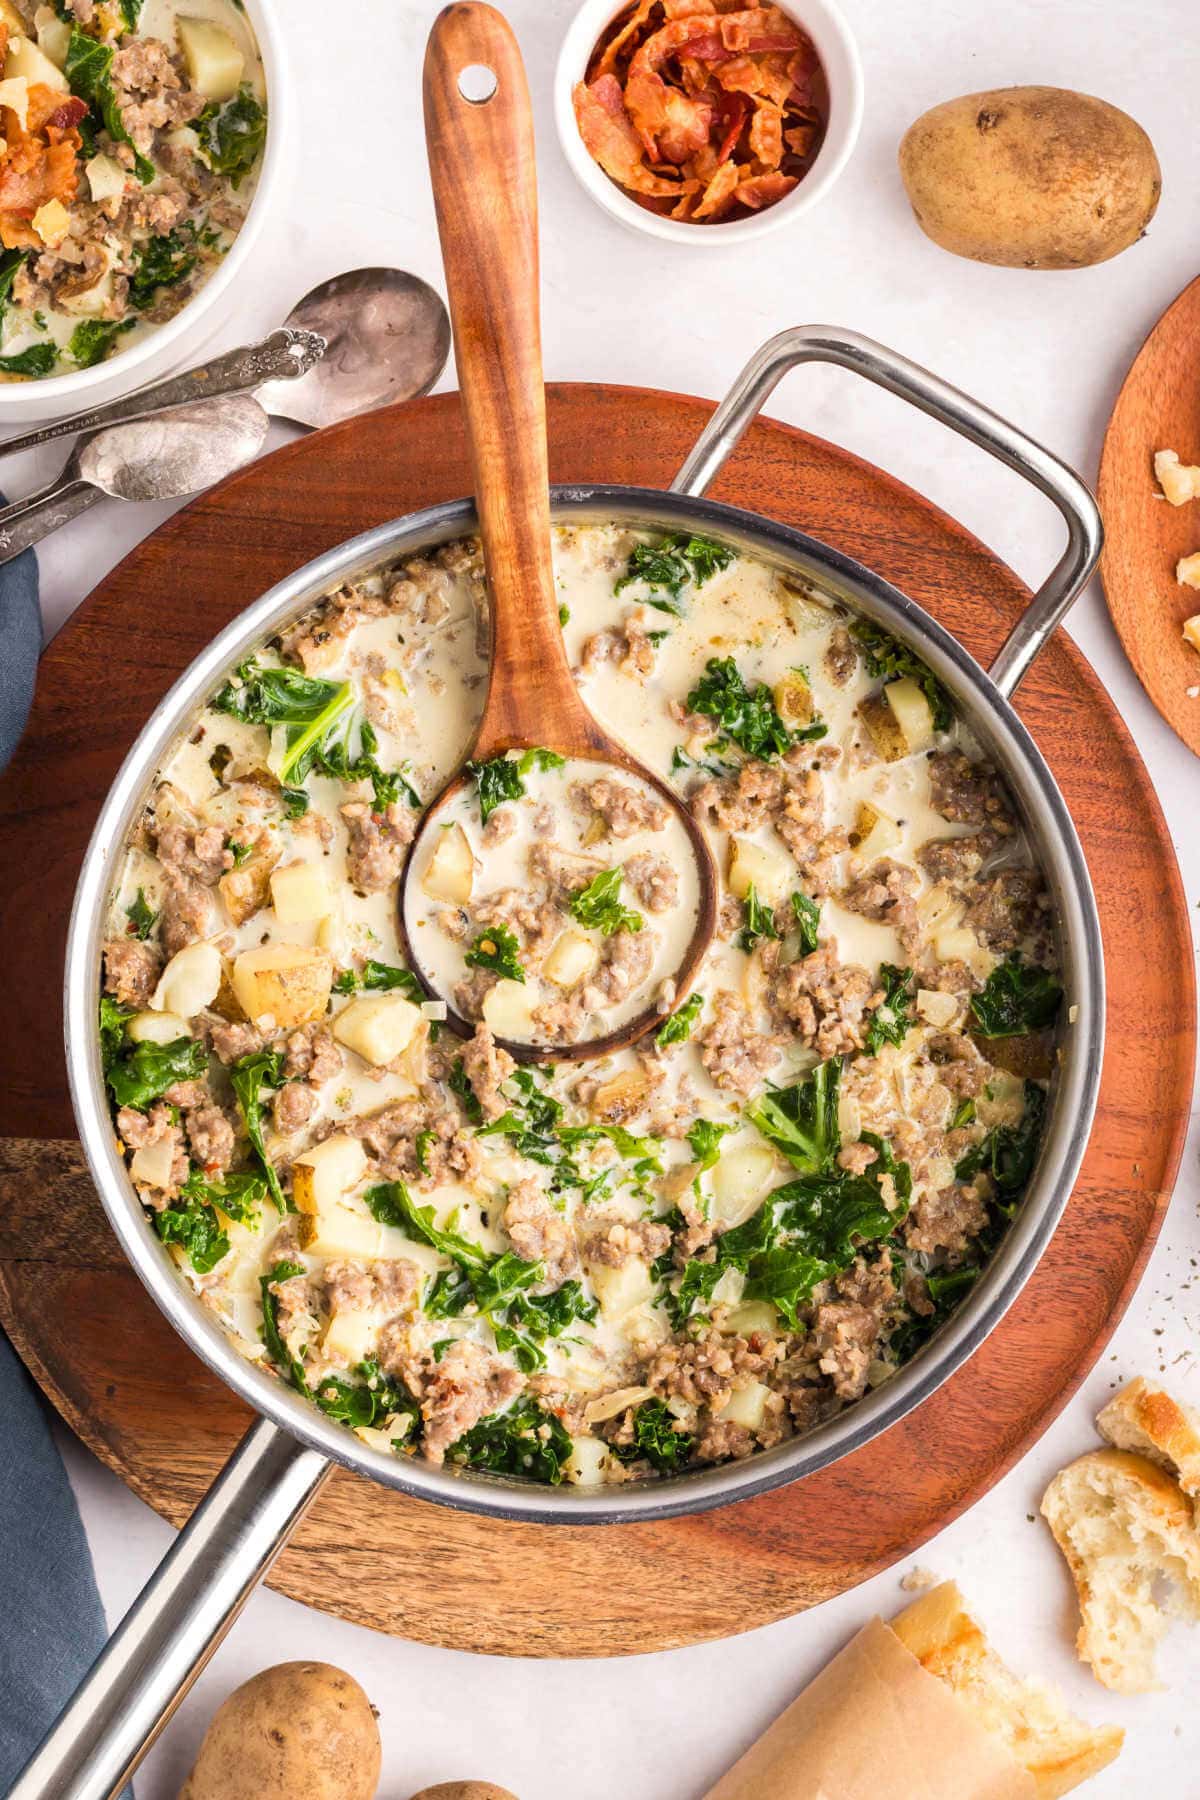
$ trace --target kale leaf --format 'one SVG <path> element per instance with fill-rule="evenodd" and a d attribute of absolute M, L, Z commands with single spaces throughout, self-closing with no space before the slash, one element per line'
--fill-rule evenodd
<path fill-rule="evenodd" d="M 6 373 L 40 378 L 50 373 L 58 359 L 58 348 L 50 342 L 38 342 L 17 353 L 0 357 L 0 369 Z"/>
<path fill-rule="evenodd" d="M 179 1196 L 153 1216 L 154 1228 L 163 1243 L 180 1245 L 186 1252 L 194 1270 L 199 1273 L 210 1272 L 230 1251 L 230 1242 L 212 1206 L 199 1191 L 190 1191 L 186 1183 Z"/>
<path fill-rule="evenodd" d="M 902 1043 L 913 1022 L 909 1006 L 913 969 L 909 967 L 902 969 L 890 964 L 880 964 L 879 981 L 884 990 L 885 998 L 872 1014 L 864 1040 L 864 1052 L 874 1056 L 885 1044 L 898 1045 Z"/>
<path fill-rule="evenodd" d="M 699 588 L 735 560 L 735 552 L 714 540 L 697 535 L 671 534 L 656 545 L 636 545 L 630 554 L 624 575 L 614 585 L 614 594 L 619 594 L 631 584 L 642 582 L 648 589 L 647 602 L 656 609 L 677 615 L 682 614 L 682 594 L 688 586 Z"/>
<path fill-rule="evenodd" d="M 67 346 L 67 356 L 79 368 L 89 368 L 104 360 L 117 337 L 132 329 L 135 324 L 134 320 L 112 321 L 93 319 L 83 319 L 74 327 Z"/>
<path fill-rule="evenodd" d="M 802 953 L 808 955 L 816 951 L 819 946 L 820 907 L 816 901 L 799 892 L 793 892 L 790 902 L 797 923 Z"/>
<path fill-rule="evenodd" d="M 106 1074 L 114 1062 L 118 1059 L 125 1044 L 125 1028 L 135 1009 L 123 1006 L 110 996 L 106 995 L 100 999 L 98 1019 L 102 1064 Z"/>
<path fill-rule="evenodd" d="M 22 249 L 9 249 L 0 253 L 0 320 L 2 320 L 12 299 L 12 291 L 16 275 L 27 259 L 29 252 Z"/>
<path fill-rule="evenodd" d="M 860 617 L 850 625 L 850 635 L 863 653 L 871 679 L 882 679 L 885 685 L 903 677 L 911 678 L 921 687 L 929 703 L 936 731 L 949 730 L 953 720 L 953 712 L 949 696 L 927 665 L 908 648 L 872 621 Z"/>
<path fill-rule="evenodd" d="M 229 1077 L 248 1136 L 275 1205 L 281 1214 L 292 1210 L 265 1146 L 265 1104 L 262 1097 L 262 1089 L 277 1090 L 284 1082 L 284 1057 L 280 1051 L 261 1050 L 244 1055 L 230 1066 Z"/>
<path fill-rule="evenodd" d="M 453 1063 L 447 1079 L 448 1085 L 460 1102 L 469 1123 L 477 1127 L 483 1126 L 484 1120 L 483 1110 L 467 1075 L 462 1057 L 457 1057 Z"/>
<path fill-rule="evenodd" d="M 333 984 L 333 991 L 343 995 L 359 991 L 387 991 L 398 990 L 415 1003 L 420 1005 L 427 998 L 416 976 L 408 969 L 367 958 L 358 970 L 347 969 L 340 972 Z"/>
<path fill-rule="evenodd" d="M 236 190 L 255 164 L 266 142 L 267 112 L 248 83 L 243 83 L 235 96 L 222 106 L 210 103 L 196 121 L 201 158 L 213 172 L 228 177 Z"/>
<path fill-rule="evenodd" d="M 1050 972 L 1035 965 L 1025 965 L 1015 953 L 996 967 L 989 976 L 982 992 L 971 997 L 971 1009 L 978 1034 L 986 1038 L 1019 1036 L 1049 1028 L 1055 1022 L 1063 997 L 1062 987 Z"/>
<path fill-rule="evenodd" d="M 525 1393 L 507 1411 L 486 1416 L 454 1444 L 448 1452 L 448 1460 L 468 1467 L 508 1475 L 525 1476 L 548 1485 L 560 1485 L 572 1448 L 572 1440 L 561 1422 L 551 1413 L 543 1410 L 532 1396 Z"/>
<path fill-rule="evenodd" d="M 182 1038 L 165 1045 L 142 1042 L 111 1057 L 104 1072 L 116 1105 L 144 1111 L 176 1083 L 200 1079 L 206 1072 L 208 1061 L 207 1053 L 201 1041 L 191 1038 Z"/>
<path fill-rule="evenodd" d="M 368 1189 L 364 1197 L 369 1211 L 379 1223 L 398 1228 L 417 1241 L 428 1245 L 470 1270 L 483 1270 L 490 1260 L 483 1248 L 450 1229 L 437 1227 L 433 1206 L 418 1207 L 404 1183 L 391 1180 Z"/>
<path fill-rule="evenodd" d="M 278 1298 L 271 1290 L 273 1285 L 307 1273 L 302 1264 L 284 1259 L 274 1264 L 259 1280 L 263 1318 L 262 1337 L 269 1359 L 284 1374 L 288 1377 L 299 1392 L 311 1398 L 302 1361 L 293 1354 L 280 1333 L 278 1322 Z"/>
<path fill-rule="evenodd" d="M 640 932 L 645 922 L 641 915 L 620 902 L 619 895 L 623 880 L 623 869 L 616 867 L 602 872 L 571 898 L 570 909 L 572 916 L 584 927 L 598 929 L 606 937 L 619 931 Z"/>
<path fill-rule="evenodd" d="M 779 934 L 775 925 L 773 908 L 759 899 L 754 884 L 750 882 L 743 900 L 743 911 L 744 923 L 737 940 L 740 948 L 747 953 L 751 952 L 756 944 L 761 940 L 778 941 Z"/>
<path fill-rule="evenodd" d="M 177 284 L 188 276 L 198 264 L 201 235 L 192 228 L 179 228 L 149 239 L 137 249 L 135 262 L 129 281 L 129 301 L 137 310 L 145 310 L 154 303 L 160 288 Z"/>
<path fill-rule="evenodd" d="M 73 24 L 63 71 L 72 92 L 88 104 L 95 118 L 96 128 L 103 127 L 115 143 L 129 144 L 134 150 L 134 168 L 144 186 L 154 180 L 156 172 L 153 163 L 137 150 L 123 117 L 111 79 L 114 49 L 81 31 Z"/>
<path fill-rule="evenodd" d="M 475 778 L 482 822 L 486 823 L 494 810 L 503 803 L 521 798 L 526 792 L 524 778 L 537 769 L 545 771 L 564 766 L 565 760 L 559 753 L 536 746 L 517 756 L 501 755 L 482 763 L 468 762 L 465 768 Z"/>
<path fill-rule="evenodd" d="M 352 1429 L 380 1428 L 390 1416 L 397 1420 L 398 1436 L 392 1439 L 392 1448 L 403 1448 L 419 1435 L 421 1419 L 419 1404 L 402 1381 L 382 1372 L 376 1359 L 370 1357 L 356 1365 L 353 1372 L 361 1378 L 359 1382 L 351 1382 L 340 1376 L 330 1375 L 321 1380 L 312 1391 L 312 1398 L 328 1416 Z"/>
<path fill-rule="evenodd" d="M 666 1020 L 656 1033 L 655 1042 L 661 1049 L 688 1039 L 703 1009 L 704 997 L 699 991 L 692 993 Z"/>
<path fill-rule="evenodd" d="M 214 710 L 271 729 L 282 725 L 286 730 L 285 748 L 278 773 L 291 814 L 293 801 L 304 791 L 287 783 L 303 783 L 313 771 L 344 782 L 371 779 L 376 810 L 383 810 L 405 792 L 413 805 L 420 804 L 415 789 L 402 772 L 384 772 L 374 757 L 378 738 L 368 720 L 356 716 L 352 684 L 308 676 L 292 668 L 264 668 L 251 658 L 239 666 L 236 681 L 227 681 L 209 703 Z M 357 754 L 351 755 L 349 739 L 352 733 L 357 737 Z M 308 810 L 306 796 L 299 812 Z"/>
<path fill-rule="evenodd" d="M 767 1090 L 746 1108 L 746 1115 L 760 1133 L 802 1173 L 816 1175 L 833 1172 L 841 1140 L 838 1119 L 842 1063 L 835 1057 L 817 1066 L 804 1080 L 788 1088 Z"/>
<path fill-rule="evenodd" d="M 1024 1111 L 1019 1123 L 993 1127 L 979 1143 L 966 1152 L 954 1168 L 955 1180 L 962 1182 L 969 1181 L 982 1171 L 990 1176 L 1001 1204 L 1012 1207 L 1027 1186 L 1033 1170 L 1043 1131 L 1047 1101 L 1045 1091 L 1034 1082 L 1026 1081 L 1024 1085 Z"/>
<path fill-rule="evenodd" d="M 139 887 L 134 901 L 125 909 L 131 935 L 135 936 L 139 941 L 147 941 L 153 934 L 159 915 L 146 901 L 144 889 Z"/>
<path fill-rule="evenodd" d="M 520 946 L 515 934 L 505 926 L 499 924 L 476 936 L 463 958 L 467 966 L 493 971 L 501 977 L 525 984 L 526 976 L 519 954 Z"/>
<path fill-rule="evenodd" d="M 712 747 L 720 752 L 733 743 L 751 758 L 769 760 L 782 755 L 797 742 L 817 740 L 827 735 L 827 726 L 820 719 L 799 730 L 790 730 L 778 713 L 770 687 L 760 681 L 748 686 L 732 658 L 709 658 L 704 674 L 688 694 L 685 704 L 688 712 L 713 718 L 721 729 Z"/>
<path fill-rule="evenodd" d="M 663 1400 L 655 1398 L 643 1402 L 633 1416 L 633 1444 L 609 1446 L 620 1461 L 629 1463 L 644 1458 L 659 1472 L 668 1474 L 676 1472 L 686 1463 L 695 1447 L 695 1435 L 684 1431 Z"/>

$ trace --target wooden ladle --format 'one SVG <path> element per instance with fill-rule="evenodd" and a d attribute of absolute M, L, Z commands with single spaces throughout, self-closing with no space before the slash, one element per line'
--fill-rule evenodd
<path fill-rule="evenodd" d="M 715 930 L 718 880 L 707 841 L 678 795 L 597 723 L 580 696 L 565 652 L 552 565 L 547 440 L 540 337 L 536 182 L 531 107 L 521 55 L 511 29 L 500 13 L 476 0 L 445 7 L 432 28 L 423 71 L 427 144 L 490 599 L 491 649 L 488 695 L 468 760 L 479 762 L 534 745 L 627 772 L 646 784 L 680 817 L 696 858 L 699 902 L 695 929 L 675 975 L 675 999 L 683 1001 Z M 664 1013 L 652 1005 L 617 1031 L 573 1044 L 503 1042 L 517 1060 L 576 1059 L 604 1054 L 632 1042 L 663 1021 Z M 420 849 L 444 807 L 472 777 L 461 768 L 429 808 L 406 860 L 399 888 L 400 932 L 411 966 L 427 992 L 444 1001 L 421 964 L 407 928 L 406 900 Z M 449 1010 L 449 1026 L 469 1035 L 473 1025 Z"/>

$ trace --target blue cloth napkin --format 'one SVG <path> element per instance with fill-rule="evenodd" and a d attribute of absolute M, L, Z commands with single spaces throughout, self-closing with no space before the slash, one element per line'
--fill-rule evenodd
<path fill-rule="evenodd" d="M 0 1794 L 6 1793 L 103 1646 L 107 1633 L 86 1536 L 61 1457 L 50 1435 L 48 1409 L 7 1341 L 0 1332 L 0 1443 L 4 1453 L 0 1478 L 0 1774 Z M 0 771 L 10 760 L 29 713 L 42 638 L 36 561 L 32 549 L 0 568 Z"/>

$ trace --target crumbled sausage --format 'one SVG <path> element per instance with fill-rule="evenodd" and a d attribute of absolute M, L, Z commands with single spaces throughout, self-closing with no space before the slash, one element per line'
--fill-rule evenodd
<path fill-rule="evenodd" d="M 355 1259 L 338 1259 L 327 1264 L 323 1275 L 326 1305 L 330 1313 L 345 1308 L 351 1310 L 374 1310 L 393 1314 L 408 1306 L 420 1290 L 422 1279 L 420 1271 L 414 1263 L 405 1258 L 383 1258 L 368 1264 Z"/>
<path fill-rule="evenodd" d="M 657 831 L 666 828 L 670 815 L 668 807 L 648 790 L 602 776 L 590 782 L 576 782 L 570 789 L 571 802 L 584 814 L 593 814 L 603 821 L 609 835 L 624 838 L 643 830 Z"/>
<path fill-rule="evenodd" d="M 289 1135 L 303 1128 L 310 1120 L 316 1108 L 317 1096 L 312 1088 L 301 1082 L 286 1082 L 274 1095 L 272 1102 L 272 1117 L 275 1130 L 284 1135 Z"/>
<path fill-rule="evenodd" d="M 578 1256 L 573 1233 L 569 1221 L 552 1206 L 536 1180 L 528 1179 L 517 1182 L 509 1191 L 503 1222 L 518 1255 L 525 1261 L 543 1263 L 545 1270 L 544 1288 L 548 1291 L 558 1287 L 578 1270 Z"/>
<path fill-rule="evenodd" d="M 507 1105 L 500 1087 L 512 1074 L 516 1066 L 513 1057 L 496 1044 L 492 1032 L 486 1024 L 479 1023 L 471 1040 L 462 1049 L 463 1068 L 486 1119 L 491 1120 L 500 1117 Z"/>
<path fill-rule="evenodd" d="M 872 975 L 860 965 L 840 963 L 836 939 L 828 938 L 811 954 L 783 967 L 770 990 L 770 1002 L 778 1017 L 795 1028 L 805 1043 L 824 1060 L 836 1055 L 847 1055 L 864 1048 L 867 1010 L 879 1005 L 885 996 Z"/>
<path fill-rule="evenodd" d="M 902 933 L 909 931 L 916 925 L 916 904 L 911 894 L 918 880 L 914 870 L 889 858 L 882 858 L 876 862 L 840 896 L 842 904 L 849 910 L 892 927 Z"/>
<path fill-rule="evenodd" d="M 872 1363 L 876 1360 L 888 1321 L 895 1313 L 899 1296 L 892 1280 L 890 1256 L 885 1252 L 876 1262 L 868 1264 L 860 1255 L 850 1269 L 837 1276 L 832 1284 L 831 1297 L 814 1306 L 811 1347 L 817 1356 L 819 1369 L 832 1380 L 835 1393 L 843 1401 L 857 1400 L 865 1390 Z"/>
<path fill-rule="evenodd" d="M 104 948 L 105 970 L 105 991 L 122 1004 L 143 1008 L 147 1006 L 156 987 L 161 966 L 161 956 L 155 944 L 131 938 L 120 938 L 108 941 Z"/>
<path fill-rule="evenodd" d="M 231 1162 L 236 1144 L 235 1128 L 223 1109 L 210 1098 L 209 1102 L 187 1110 L 185 1117 L 187 1134 L 193 1157 L 210 1178 L 223 1173 Z"/>
<path fill-rule="evenodd" d="M 458 1339 L 433 1369 L 421 1406 L 424 1428 L 422 1447 L 425 1458 L 436 1465 L 443 1463 L 447 1452 L 468 1431 L 483 1418 L 500 1409 L 524 1386 L 524 1376 L 471 1339 Z"/>
<path fill-rule="evenodd" d="M 606 628 L 590 637 L 583 647 L 582 665 L 585 672 L 592 673 L 605 663 L 615 663 L 621 674 L 643 682 L 654 670 L 658 646 L 647 627 L 648 616 L 643 608 L 637 608 L 617 627 Z"/>
<path fill-rule="evenodd" d="M 416 828 L 417 812 L 405 802 L 394 801 L 380 814 L 366 801 L 351 801 L 342 806 L 339 811 L 348 828 L 347 871 L 352 885 L 363 893 L 383 892 L 398 878 Z"/>
<path fill-rule="evenodd" d="M 985 762 L 973 762 L 958 749 L 936 752 L 929 758 L 930 802 L 934 810 L 947 821 L 975 827 L 989 826 L 995 831 L 1007 835 L 1014 829 L 1006 793 L 994 769 Z"/>
<path fill-rule="evenodd" d="M 285 1045 L 284 1076 L 289 1082 L 304 1078 L 313 1089 L 338 1075 L 343 1067 L 343 1056 L 328 1027 L 322 1021 L 315 1021 L 288 1034 Z"/>
<path fill-rule="evenodd" d="M 744 1003 L 734 994 L 722 990 L 714 996 L 712 1019 L 696 1036 L 703 1064 L 716 1085 L 722 1089 L 748 1095 L 758 1088 L 779 1059 L 780 1049 L 774 1039 L 758 1032 Z"/>
<path fill-rule="evenodd" d="M 1038 872 L 1031 868 L 1010 868 L 976 884 L 963 920 L 989 948 L 1001 954 L 1013 951 L 1048 922 L 1049 900 Z"/>
<path fill-rule="evenodd" d="M 667 857 L 647 851 L 630 858 L 624 865 L 624 873 L 641 902 L 650 912 L 660 913 L 667 912 L 679 903 L 679 880 L 677 870 Z"/>
<path fill-rule="evenodd" d="M 671 1244 L 671 1232 L 669 1227 L 647 1218 L 631 1222 L 601 1212 L 589 1219 L 587 1228 L 582 1238 L 582 1255 L 587 1262 L 610 1267 L 619 1267 L 632 1260 L 652 1261 L 665 1252 Z"/>
<path fill-rule="evenodd" d="M 858 665 L 858 653 L 847 629 L 839 624 L 832 633 L 823 659 L 826 674 L 832 683 L 839 688 L 845 686 L 853 675 Z"/>

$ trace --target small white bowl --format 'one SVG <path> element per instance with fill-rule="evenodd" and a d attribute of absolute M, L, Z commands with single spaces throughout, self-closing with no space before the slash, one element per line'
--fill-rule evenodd
<path fill-rule="evenodd" d="M 284 152 L 290 102 L 282 39 L 268 0 L 243 0 L 244 8 L 255 33 L 262 57 L 267 91 L 268 129 L 256 190 L 237 238 L 212 275 L 176 315 L 116 356 L 96 366 L 36 380 L 0 384 L 0 421 L 7 423 L 38 423 L 60 418 L 132 390 L 185 361 L 220 324 L 214 313 L 243 275 L 250 253 L 270 208 L 277 203 L 284 170 Z"/>
<path fill-rule="evenodd" d="M 584 77 L 593 49 L 609 24 L 625 9 L 629 0 L 583 0 L 564 40 L 557 63 L 555 79 L 555 118 L 564 154 L 584 188 L 613 217 L 635 229 L 667 241 L 714 248 L 730 247 L 784 226 L 817 204 L 834 184 L 853 151 L 860 130 L 863 107 L 863 76 L 857 45 L 835 0 L 777 0 L 779 7 L 809 35 L 824 69 L 831 107 L 825 137 L 809 171 L 791 193 L 754 216 L 715 224 L 695 224 L 658 215 L 637 203 L 602 170 L 584 146 L 575 118 L 572 96 L 576 84 Z"/>

